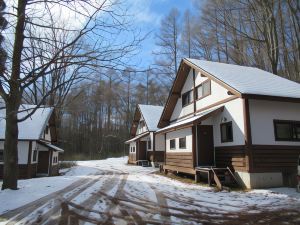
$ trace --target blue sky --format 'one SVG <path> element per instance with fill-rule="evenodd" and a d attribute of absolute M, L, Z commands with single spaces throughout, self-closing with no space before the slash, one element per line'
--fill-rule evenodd
<path fill-rule="evenodd" d="M 153 63 L 153 58 L 152 53 L 155 48 L 155 34 L 159 32 L 160 24 L 161 19 L 165 17 L 169 13 L 172 8 L 177 8 L 182 16 L 187 9 L 192 9 L 193 0 L 128 0 L 130 14 L 134 16 L 133 20 L 134 22 L 134 26 L 141 30 L 144 34 L 150 32 L 151 32 L 147 39 L 142 43 L 142 47 L 140 53 L 133 59 L 141 66 L 146 67 Z"/>

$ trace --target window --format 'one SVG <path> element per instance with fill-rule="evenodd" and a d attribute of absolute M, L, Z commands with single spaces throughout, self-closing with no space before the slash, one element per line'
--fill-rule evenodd
<path fill-rule="evenodd" d="M 181 149 L 185 149 L 186 147 L 186 137 L 181 137 L 183 138 L 179 138 L 179 148 Z"/>
<path fill-rule="evenodd" d="M 151 141 L 150 139 L 147 143 L 148 145 L 148 149 L 151 149 Z"/>
<path fill-rule="evenodd" d="M 170 142 L 170 149 L 175 149 L 176 147 L 176 140 L 175 139 L 171 139 Z"/>
<path fill-rule="evenodd" d="M 233 140 L 233 135 L 232 122 L 225 122 L 227 123 L 223 123 L 220 125 L 221 133 L 221 140 L 222 144 L 224 142 L 232 142 Z"/>
<path fill-rule="evenodd" d="M 204 82 L 203 83 L 196 87 L 196 99 L 200 99 L 207 96 L 211 94 L 211 84 L 210 80 Z"/>
<path fill-rule="evenodd" d="M 143 128 L 145 126 L 145 122 L 144 121 L 140 121 L 140 128 Z"/>
<path fill-rule="evenodd" d="M 33 162 L 36 162 L 37 160 L 37 151 L 35 149 L 33 152 Z"/>
<path fill-rule="evenodd" d="M 45 129 L 45 134 L 48 134 L 49 132 L 49 127 L 47 125 Z"/>
<path fill-rule="evenodd" d="M 3 162 L 4 160 L 4 150 L 2 149 L 0 149 L 0 162 Z"/>
<path fill-rule="evenodd" d="M 300 121 L 286 121 L 274 120 L 275 139 L 277 141 L 300 141 Z"/>
<path fill-rule="evenodd" d="M 133 153 L 135 153 L 135 147 L 133 147 Z"/>
<path fill-rule="evenodd" d="M 191 103 L 193 98 L 192 93 L 194 92 L 190 91 L 187 91 L 189 92 L 184 92 L 186 93 L 182 94 L 182 107 L 183 107 Z"/>

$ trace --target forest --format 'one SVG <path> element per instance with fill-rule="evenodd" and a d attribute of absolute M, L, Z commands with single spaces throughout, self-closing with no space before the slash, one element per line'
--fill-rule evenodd
<path fill-rule="evenodd" d="M 153 60 L 145 71 L 137 71 L 141 68 L 128 68 L 122 71 L 110 70 L 103 70 L 96 80 L 91 83 L 87 81 L 79 84 L 70 91 L 62 108 L 62 121 L 60 127 L 61 146 L 66 150 L 66 158 L 106 158 L 106 157 L 126 154 L 127 148 L 123 143 L 129 136 L 129 131 L 136 104 L 144 104 L 163 105 L 168 95 L 168 91 L 176 74 L 181 59 L 187 57 L 257 67 L 298 82 L 300 81 L 300 3 L 296 0 L 281 1 L 277 0 L 264 1 L 254 0 L 226 0 L 222 1 L 214 0 L 205 2 L 195 1 L 193 10 L 187 10 L 184 14 L 180 14 L 179 9 L 173 8 L 161 21 L 160 29 L 154 35 L 150 35 L 145 38 L 154 38 L 158 50 L 153 51 Z"/>
<path fill-rule="evenodd" d="M 182 13 L 174 7 L 161 19 L 160 29 L 146 34 L 140 33 L 132 24 L 124 6 L 118 1 L 105 1 L 98 3 L 91 1 L 77 1 L 81 8 L 90 10 L 78 10 L 78 5 L 65 1 L 52 1 L 40 7 L 37 0 L 18 1 L 18 10 L 8 13 L 9 3 L 1 0 L 1 37 L 0 96 L 5 100 L 6 108 L 13 112 L 21 103 L 34 104 L 40 107 L 44 105 L 55 107 L 59 146 L 65 150 L 64 160 L 83 159 L 97 159 L 126 154 L 127 148 L 124 142 L 128 138 L 133 114 L 137 104 L 164 105 L 181 59 L 187 57 L 257 67 L 298 82 L 300 81 L 300 2 L 296 0 L 225 0 L 193 1 L 193 8 Z M 146 67 L 131 63 L 146 39 L 154 39 L 156 46 Z M 83 26 L 54 22 L 59 16 L 52 11 L 57 7 L 67 8 L 73 13 L 79 13 L 83 20 Z M 8 124 L 16 124 L 16 117 L 7 117 Z M 33 13 L 32 7 L 38 8 L 40 13 Z M 49 16 L 40 23 L 39 22 L 45 13 Z M 121 33 L 129 38 L 122 41 Z"/>

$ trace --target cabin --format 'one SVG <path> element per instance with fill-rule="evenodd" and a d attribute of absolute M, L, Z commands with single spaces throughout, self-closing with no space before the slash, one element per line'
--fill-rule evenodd
<path fill-rule="evenodd" d="M 164 139 L 164 135 L 158 134 L 156 136 L 155 132 L 158 128 L 157 125 L 163 110 L 163 106 L 146 105 L 138 104 L 135 111 L 133 120 L 130 131 L 130 135 L 131 139 L 124 142 L 129 145 L 129 156 L 128 163 L 133 164 L 139 164 L 139 162 L 150 162 L 153 167 L 155 163 L 163 162 L 164 160 L 165 144 Z"/>
<path fill-rule="evenodd" d="M 39 176 L 54 176 L 59 175 L 59 168 L 58 164 L 59 160 L 59 155 L 64 152 L 62 149 L 54 145 L 57 141 L 55 122 L 55 113 L 53 107 L 43 107 L 36 110 L 33 115 L 18 124 L 19 131 L 18 142 L 18 153 L 19 175 L 19 179 L 27 179 Z M 5 113 L 6 111 L 4 107 L 0 108 L 0 179 L 3 179 L 3 158 L 5 135 Z M 22 118 L 32 111 L 37 106 L 33 105 L 22 104 L 19 109 L 18 118 Z"/>
<path fill-rule="evenodd" d="M 158 125 L 160 129 L 156 131 L 156 135 L 161 134 L 165 135 L 165 158 L 163 170 L 191 174 L 197 176 L 199 171 L 211 170 L 209 168 L 229 168 L 241 185 L 247 188 L 259 188 L 285 186 L 292 186 L 296 184 L 297 162 L 300 152 L 300 84 L 256 68 L 194 59 L 184 58 L 181 63 L 160 119 Z"/>

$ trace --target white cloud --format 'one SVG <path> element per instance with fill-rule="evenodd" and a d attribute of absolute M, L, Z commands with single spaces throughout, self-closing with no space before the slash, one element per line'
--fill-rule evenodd
<path fill-rule="evenodd" d="M 155 12 L 151 9 L 151 6 L 153 2 L 153 0 L 128 0 L 126 2 L 129 8 L 129 14 L 132 15 L 133 15 L 135 22 L 140 23 L 152 23 L 153 25 L 157 25 L 160 23 L 161 17 L 162 15 L 159 14 Z"/>

